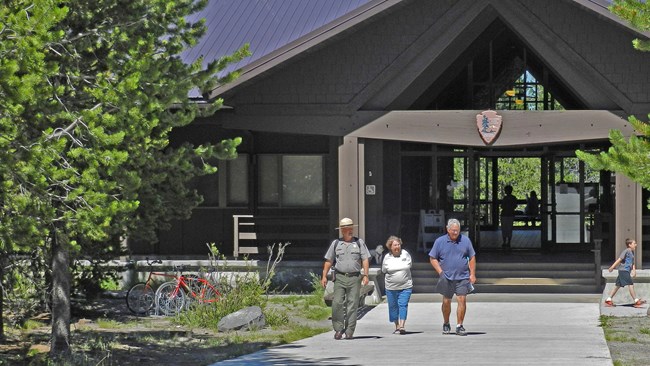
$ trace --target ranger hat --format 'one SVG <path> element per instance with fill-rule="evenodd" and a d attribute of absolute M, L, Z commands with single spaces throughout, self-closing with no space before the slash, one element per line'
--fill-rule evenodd
<path fill-rule="evenodd" d="M 335 228 L 336 229 L 334 230 L 339 229 L 346 227 L 350 227 L 359 226 L 354 224 L 352 219 L 348 218 L 344 218 L 340 220 L 339 227 Z"/>

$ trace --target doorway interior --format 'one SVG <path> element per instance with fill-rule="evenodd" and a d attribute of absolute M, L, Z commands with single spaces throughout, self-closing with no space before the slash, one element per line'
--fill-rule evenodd
<path fill-rule="evenodd" d="M 593 237 L 603 238 L 603 249 L 606 253 L 611 243 L 609 237 L 613 232 L 613 180 L 609 172 L 594 171 L 576 158 L 574 152 L 580 146 L 513 150 L 502 150 L 463 148 L 425 144 L 402 143 L 401 158 L 401 236 L 407 242 L 418 242 L 420 217 L 423 212 L 443 213 L 446 220 L 453 217 L 461 222 L 463 232 L 469 236 L 478 252 L 500 251 L 502 243 L 499 214 L 504 185 L 511 185 L 518 204 L 516 211 L 512 244 L 513 250 L 540 252 L 567 252 L 590 253 L 593 248 Z M 538 196 L 537 210 L 532 210 L 526 205 L 533 192 Z"/>

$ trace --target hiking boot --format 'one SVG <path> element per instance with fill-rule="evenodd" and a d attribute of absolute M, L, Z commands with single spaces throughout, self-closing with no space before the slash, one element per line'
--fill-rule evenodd
<path fill-rule="evenodd" d="M 445 323 L 444 325 L 443 323 L 443 332 L 441 333 L 446 334 L 450 334 L 451 330 L 450 324 L 449 323 Z"/>
<path fill-rule="evenodd" d="M 465 328 L 461 325 L 460 325 L 456 327 L 456 335 L 461 336 L 466 336 L 467 334 Z"/>

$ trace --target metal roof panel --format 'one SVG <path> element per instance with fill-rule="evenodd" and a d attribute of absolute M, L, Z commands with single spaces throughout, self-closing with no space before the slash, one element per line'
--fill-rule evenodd
<path fill-rule="evenodd" d="M 226 72 L 241 68 L 254 61 L 367 3 L 372 0 L 210 0 L 204 10 L 188 18 L 191 22 L 205 17 L 208 31 L 195 47 L 183 53 L 182 58 L 189 63 L 204 55 L 206 63 L 232 53 L 248 42 L 253 55 L 228 68 Z"/>

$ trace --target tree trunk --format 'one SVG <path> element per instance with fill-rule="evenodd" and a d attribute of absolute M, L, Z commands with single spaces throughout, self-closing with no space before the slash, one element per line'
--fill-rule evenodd
<path fill-rule="evenodd" d="M 4 338 L 4 319 L 3 315 L 4 310 L 3 305 L 4 299 L 3 294 L 4 296 L 4 287 L 2 286 L 2 282 L 4 279 L 4 273 L 3 269 L 4 269 L 5 262 L 4 260 L 0 260 L 0 341 L 5 339 Z M 4 252 L 3 254 L 3 258 L 6 258 L 6 254 Z"/>
<path fill-rule="evenodd" d="M 69 266 L 69 249 L 67 243 L 60 239 L 57 233 L 53 234 L 52 259 L 52 332 L 51 349 L 50 353 L 52 357 L 57 357 L 62 356 L 70 352 L 70 320 L 71 316 L 70 305 L 70 288 L 71 286 Z"/>

